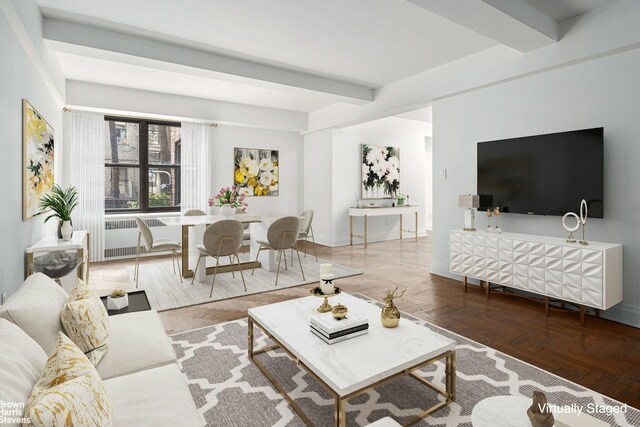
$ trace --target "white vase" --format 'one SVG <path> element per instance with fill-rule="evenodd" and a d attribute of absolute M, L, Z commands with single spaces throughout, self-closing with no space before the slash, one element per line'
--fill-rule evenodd
<path fill-rule="evenodd" d="M 70 221 L 64 221 L 62 225 L 61 230 L 62 236 L 64 241 L 68 241 L 70 240 L 73 233 L 73 228 Z"/>
<path fill-rule="evenodd" d="M 221 213 L 225 218 L 229 218 L 234 216 L 236 211 L 236 208 L 230 205 L 224 205 L 220 207 Z"/>
<path fill-rule="evenodd" d="M 128 296 L 126 293 L 123 297 L 113 298 L 110 296 L 107 297 L 107 309 L 110 310 L 120 310 L 128 306 L 129 304 Z"/>

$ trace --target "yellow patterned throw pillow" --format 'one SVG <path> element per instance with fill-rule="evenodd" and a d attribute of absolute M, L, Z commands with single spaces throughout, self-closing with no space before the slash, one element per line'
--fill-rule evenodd
<path fill-rule="evenodd" d="M 103 427 L 111 426 L 111 402 L 105 390 L 99 375 L 90 361 L 74 343 L 60 331 L 55 348 L 44 367 L 41 379 L 36 383 L 26 404 L 24 413 L 31 421 L 27 423 L 23 423 L 23 427 L 93 426 L 98 427 Z"/>
<path fill-rule="evenodd" d="M 92 363 L 96 366 L 107 350 L 110 332 L 110 327 L 108 314 L 101 300 L 94 292 L 89 290 L 85 282 L 79 280 L 78 285 L 71 293 L 61 312 L 61 321 L 67 335 L 85 354 Z"/>

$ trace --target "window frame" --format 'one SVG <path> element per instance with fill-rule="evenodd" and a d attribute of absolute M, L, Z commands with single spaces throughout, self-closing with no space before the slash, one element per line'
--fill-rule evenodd
<path fill-rule="evenodd" d="M 104 115 L 105 122 L 114 121 L 132 123 L 137 123 L 139 127 L 139 139 L 138 144 L 139 158 L 137 164 L 129 163 L 113 163 L 105 161 L 105 169 L 109 167 L 138 168 L 140 180 L 139 196 L 139 209 L 133 209 L 122 208 L 112 209 L 105 208 L 105 214 L 147 213 L 154 212 L 180 212 L 182 206 L 149 206 L 149 170 L 154 168 L 163 169 L 172 169 L 177 170 L 176 179 L 177 188 L 176 193 L 181 203 L 181 193 L 180 189 L 181 177 L 181 164 L 177 165 L 149 164 L 149 125 L 157 125 L 175 127 L 181 128 L 181 122 L 176 122 L 146 119 Z M 182 159 L 180 155 L 180 164 Z"/>

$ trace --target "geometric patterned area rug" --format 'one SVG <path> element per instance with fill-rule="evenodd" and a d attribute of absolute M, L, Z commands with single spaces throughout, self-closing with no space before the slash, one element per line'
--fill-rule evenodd
<path fill-rule="evenodd" d="M 181 368 L 186 377 L 194 400 L 203 419 L 207 426 L 285 427 L 304 426 L 303 422 L 257 367 L 249 361 L 247 354 L 247 320 L 241 319 L 170 336 Z M 417 426 L 471 426 L 471 413 L 474 406 L 487 397 L 503 395 L 524 396 L 531 397 L 534 390 L 544 391 L 550 403 L 561 405 L 577 404 L 587 408 L 589 404 L 601 407 L 623 405 L 619 402 L 495 350 L 407 314 L 403 313 L 401 321 L 415 322 L 456 341 L 456 400 L 419 422 Z M 363 426 L 388 415 L 402 424 L 439 400 L 433 392 L 411 377 L 401 377 L 347 403 L 347 426 Z M 333 426 L 334 400 L 316 381 L 302 370 L 285 353 L 274 351 L 258 356 L 317 426 Z M 593 417 L 603 420 L 613 426 L 640 426 L 640 411 L 628 406 L 625 414 L 591 413 Z M 444 363 L 439 362 L 420 371 L 420 375 L 444 387 Z M 255 328 L 256 349 L 272 344 L 268 338 Z M 371 303 L 381 305 L 377 301 L 355 294 Z"/>
<path fill-rule="evenodd" d="M 313 256 L 304 257 L 301 253 L 301 261 L 305 276 L 303 280 L 297 260 L 294 256 L 295 263 L 290 266 L 290 258 L 287 257 L 287 269 L 282 264 L 277 287 L 275 285 L 276 272 L 270 272 L 261 268 L 256 268 L 253 276 L 250 270 L 242 270 L 247 289 L 244 290 L 239 272 L 222 272 L 217 274 L 212 297 L 209 296 L 214 275 L 208 275 L 206 282 L 195 281 L 191 285 L 191 278 L 181 281 L 178 275 L 173 273 L 173 266 L 170 259 L 163 258 L 142 264 L 139 276 L 139 288 L 145 290 L 152 309 L 161 311 L 217 301 L 315 283 L 320 281 L 320 264 L 329 262 L 320 258 L 316 261 Z M 362 274 L 362 272 L 333 262 L 333 275 L 338 279 Z M 134 265 L 130 265 L 127 269 L 132 280 L 131 287 L 135 287 L 134 276 Z M 249 254 L 240 254 L 241 262 L 249 261 Z M 208 257 L 209 264 L 212 259 Z"/>

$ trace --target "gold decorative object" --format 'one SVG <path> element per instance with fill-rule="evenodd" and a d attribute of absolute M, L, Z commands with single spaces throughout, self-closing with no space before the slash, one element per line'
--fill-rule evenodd
<path fill-rule="evenodd" d="M 381 312 L 381 320 L 384 327 L 390 328 L 394 328 L 398 326 L 400 319 L 400 312 L 398 308 L 394 305 L 393 301 L 394 299 L 402 297 L 405 292 L 406 292 L 406 288 L 401 291 L 398 291 L 398 285 L 394 290 L 390 291 L 391 290 L 386 291 L 387 295 L 383 300 L 385 305 Z"/>
<path fill-rule="evenodd" d="M 533 427 L 552 427 L 555 422 L 553 415 L 547 403 L 547 397 L 543 392 L 535 391 L 533 393 L 533 403 L 527 411 L 527 414 Z"/>
<path fill-rule="evenodd" d="M 348 311 L 347 307 L 339 303 L 339 304 L 333 307 L 332 310 L 332 314 L 335 319 L 340 320 L 341 320 L 347 317 Z"/>
<path fill-rule="evenodd" d="M 489 207 L 486 214 L 488 219 L 488 228 L 490 232 L 491 230 L 491 218 L 493 214 L 493 212 Z"/>
<path fill-rule="evenodd" d="M 502 231 L 498 225 L 498 218 L 501 213 L 500 209 L 499 207 L 495 207 L 493 211 L 493 215 L 494 215 L 496 219 L 495 222 L 494 232 L 499 233 Z"/>
<path fill-rule="evenodd" d="M 328 298 L 341 294 L 341 289 L 338 287 L 334 287 L 334 294 L 323 294 L 320 287 L 316 287 L 312 289 L 311 288 L 310 293 L 315 296 L 324 298 L 323 303 L 318 307 L 317 311 L 323 313 L 332 311 L 333 307 L 328 303 Z"/>

